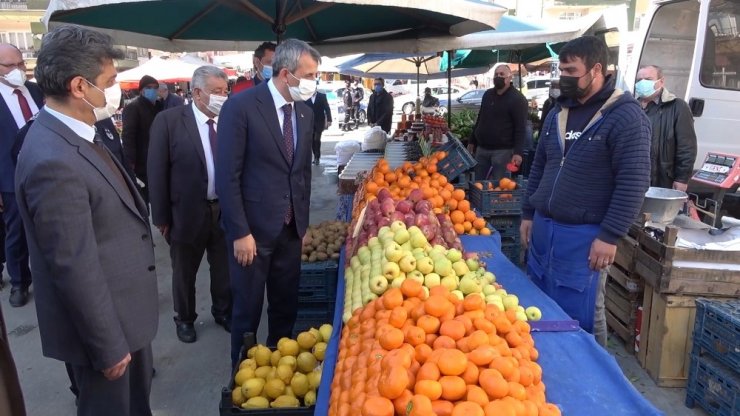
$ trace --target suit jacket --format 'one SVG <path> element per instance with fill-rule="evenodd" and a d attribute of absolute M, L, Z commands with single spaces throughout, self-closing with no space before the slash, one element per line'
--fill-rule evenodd
<path fill-rule="evenodd" d="M 322 132 L 326 127 L 327 122 L 331 123 L 332 119 L 331 112 L 326 95 L 325 93 L 317 92 L 314 103 L 309 98 L 305 103 L 312 108 L 314 116 L 314 128 L 316 132 Z"/>
<path fill-rule="evenodd" d="M 16 189 L 19 210 L 25 227 L 34 279 L 34 288 L 43 355 L 72 364 L 90 366 L 96 370 L 103 370 L 119 362 L 127 353 L 139 350 L 150 344 L 156 334 L 158 318 L 158 297 L 154 255 L 146 205 L 136 191 L 133 181 L 126 175 L 122 175 L 125 185 L 92 146 L 47 111 L 42 110 L 30 130 L 18 159 Z M 122 165 L 112 158 L 120 170 Z"/>
<path fill-rule="evenodd" d="M 288 158 L 273 99 L 266 83 L 262 84 L 233 96 L 226 101 L 219 116 L 218 133 L 218 151 L 219 159 L 216 165 L 216 191 L 219 197 L 222 217 L 222 223 L 229 241 L 252 234 L 257 242 L 269 243 L 277 238 L 283 226 L 285 215 L 292 200 L 295 220 L 299 235 L 303 236 L 308 225 L 311 184 L 311 152 L 313 128 L 313 119 L 311 109 L 304 102 L 296 102 L 294 116 L 297 122 L 297 144 L 292 162 Z"/>
<path fill-rule="evenodd" d="M 154 225 L 170 225 L 170 238 L 175 241 L 190 243 L 195 240 L 206 216 L 208 179 L 205 154 L 192 106 L 188 105 L 161 112 L 155 119 L 150 132 L 150 143 L 148 160 L 149 192 Z"/>
<path fill-rule="evenodd" d="M 16 139 L 19 129 L 9 108 L 8 103 L 0 95 L 0 192 L 5 192 L 10 193 L 14 192 L 14 182 L 15 172 L 12 154 L 12 149 Z M 26 80 L 25 84 L 38 108 L 41 109 L 44 103 L 43 95 L 38 85 Z M 17 106 L 17 103 L 12 104 Z"/>
<path fill-rule="evenodd" d="M 169 93 L 166 99 L 162 100 L 162 109 L 165 110 L 184 105 L 184 99 L 173 93 Z"/>
<path fill-rule="evenodd" d="M 147 155 L 149 144 L 149 131 L 152 123 L 159 110 L 157 106 L 142 96 L 140 96 L 125 107 L 122 114 L 123 124 L 122 138 L 124 155 L 127 161 L 133 169 L 137 177 L 146 182 L 146 177 Z"/>

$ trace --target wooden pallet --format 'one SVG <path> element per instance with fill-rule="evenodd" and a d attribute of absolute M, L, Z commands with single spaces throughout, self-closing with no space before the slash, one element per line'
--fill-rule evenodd
<path fill-rule="evenodd" d="M 637 309 L 641 304 L 641 292 L 629 292 L 617 281 L 611 275 L 611 270 L 607 279 L 605 297 L 605 301 L 607 324 L 624 342 L 627 350 L 632 352 L 635 339 L 635 330 L 637 323 Z"/>
<path fill-rule="evenodd" d="M 635 267 L 637 274 L 643 278 L 647 284 L 657 289 L 658 293 L 717 296 L 740 296 L 740 270 L 730 270 L 730 268 L 740 266 L 740 257 L 730 252 L 725 251 L 689 249 L 675 247 L 678 229 L 672 226 L 667 226 L 664 236 L 664 242 L 657 241 L 644 231 L 638 238 L 639 248 L 636 252 L 637 261 Z M 688 262 L 693 262 L 692 266 L 700 264 L 706 267 L 687 267 Z"/>
<path fill-rule="evenodd" d="M 653 287 L 646 283 L 643 299 L 643 308 L 641 326 L 640 347 L 637 353 L 638 361 L 659 387 L 686 387 L 690 363 L 690 355 L 693 344 L 693 330 L 696 310 L 695 299 L 701 296 L 691 295 L 680 295 L 661 293 Z M 725 297 L 714 297 L 711 299 L 722 300 L 732 299 Z"/>

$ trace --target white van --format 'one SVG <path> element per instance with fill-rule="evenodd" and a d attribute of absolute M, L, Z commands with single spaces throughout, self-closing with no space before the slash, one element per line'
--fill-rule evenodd
<path fill-rule="evenodd" d="M 624 78 L 627 87 L 634 88 L 636 73 L 641 65 L 659 65 L 663 70 L 666 88 L 686 101 L 692 110 L 698 143 L 698 150 L 694 169 L 701 167 L 707 152 L 718 152 L 740 156 L 740 0 L 670 0 L 656 3 L 633 50 L 633 56 Z"/>

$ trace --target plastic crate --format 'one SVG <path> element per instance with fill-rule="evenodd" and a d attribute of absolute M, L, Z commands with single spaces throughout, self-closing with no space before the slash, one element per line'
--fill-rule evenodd
<path fill-rule="evenodd" d="M 718 361 L 709 356 L 701 357 L 691 354 L 691 363 L 687 388 L 687 394 L 685 403 L 687 407 L 692 408 L 698 404 L 712 416 L 735 416 L 740 415 L 740 376 L 723 365 Z"/>
<path fill-rule="evenodd" d="M 694 353 L 704 355 L 703 351 L 709 353 L 736 373 L 740 373 L 740 300 L 725 302 L 713 301 L 701 298 L 696 300 L 696 318 L 693 337 L 694 347 Z"/>
<path fill-rule="evenodd" d="M 453 180 L 451 183 L 455 189 L 462 189 L 467 191 L 469 187 L 469 183 L 474 180 L 474 172 L 470 171 L 471 172 L 465 172 L 459 175 L 457 179 Z"/>
<path fill-rule="evenodd" d="M 518 237 L 520 233 L 521 215 L 512 215 L 510 216 L 496 216 L 487 218 L 488 222 L 492 228 L 499 232 L 502 237 Z"/>
<path fill-rule="evenodd" d="M 521 215 L 521 209 L 523 193 L 523 189 L 519 188 L 511 191 L 492 191 L 486 190 L 490 181 L 478 181 L 475 183 L 482 183 L 484 189 L 479 189 L 471 182 L 469 187 L 470 205 L 485 217 L 502 215 L 512 216 L 513 215 Z"/>
<path fill-rule="evenodd" d="M 518 242 L 514 244 L 502 244 L 501 250 L 504 256 L 517 266 L 520 262 L 521 246 Z"/>
<path fill-rule="evenodd" d="M 299 303 L 308 302 L 333 302 L 336 297 L 336 292 L 338 273 L 338 265 L 336 261 L 323 261 L 325 262 L 307 263 L 308 262 L 301 263 L 301 271 L 299 283 L 299 292 L 298 297 Z"/>
<path fill-rule="evenodd" d="M 463 173 L 474 167 L 477 163 L 475 159 L 462 144 L 458 139 L 452 138 L 450 142 L 449 142 L 439 150 L 447 152 L 447 156 L 445 158 L 438 162 L 437 167 L 438 172 L 446 177 L 450 181 L 454 180 Z"/>
<path fill-rule="evenodd" d="M 329 302 L 299 303 L 297 315 L 293 330 L 293 337 L 295 338 L 298 334 L 307 330 L 313 327 L 318 329 L 321 325 L 333 322 L 334 311 L 335 307 L 335 301 Z"/>

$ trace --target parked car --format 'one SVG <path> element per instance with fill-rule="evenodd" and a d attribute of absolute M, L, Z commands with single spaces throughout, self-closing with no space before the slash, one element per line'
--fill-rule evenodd
<path fill-rule="evenodd" d="M 456 99 L 453 99 L 451 105 L 453 113 L 465 109 L 472 109 L 477 111 L 480 107 L 483 96 L 487 89 L 476 89 L 464 93 Z M 445 96 L 444 100 L 440 98 L 440 113 L 446 114 L 448 102 Z"/>
<path fill-rule="evenodd" d="M 417 96 L 414 92 L 414 94 L 406 94 L 394 98 L 394 112 L 399 113 L 403 113 L 408 115 L 413 113 Z M 440 100 L 448 98 L 448 86 L 438 86 L 436 87 L 430 87 L 432 91 L 432 95 Z M 455 100 L 468 91 L 455 85 L 449 88 L 451 91 L 451 99 Z M 423 99 L 423 94 L 424 88 L 420 88 L 420 92 L 422 95 L 419 99 Z"/>
<path fill-rule="evenodd" d="M 344 125 L 345 111 L 344 104 L 342 99 L 345 87 L 334 90 L 334 94 L 337 98 L 336 102 L 337 116 L 337 124 L 340 128 Z M 357 116 L 359 124 L 365 124 L 367 121 L 367 106 L 369 102 L 369 98 L 372 92 L 368 88 L 364 88 L 364 95 L 363 99 L 360 103 L 360 108 L 359 112 Z"/>
<path fill-rule="evenodd" d="M 551 83 L 551 78 L 548 76 L 543 77 L 531 77 L 523 80 L 525 83 L 526 88 L 522 91 L 529 102 L 533 99 L 537 100 L 538 108 L 541 109 L 545 101 L 547 100 Z"/>

